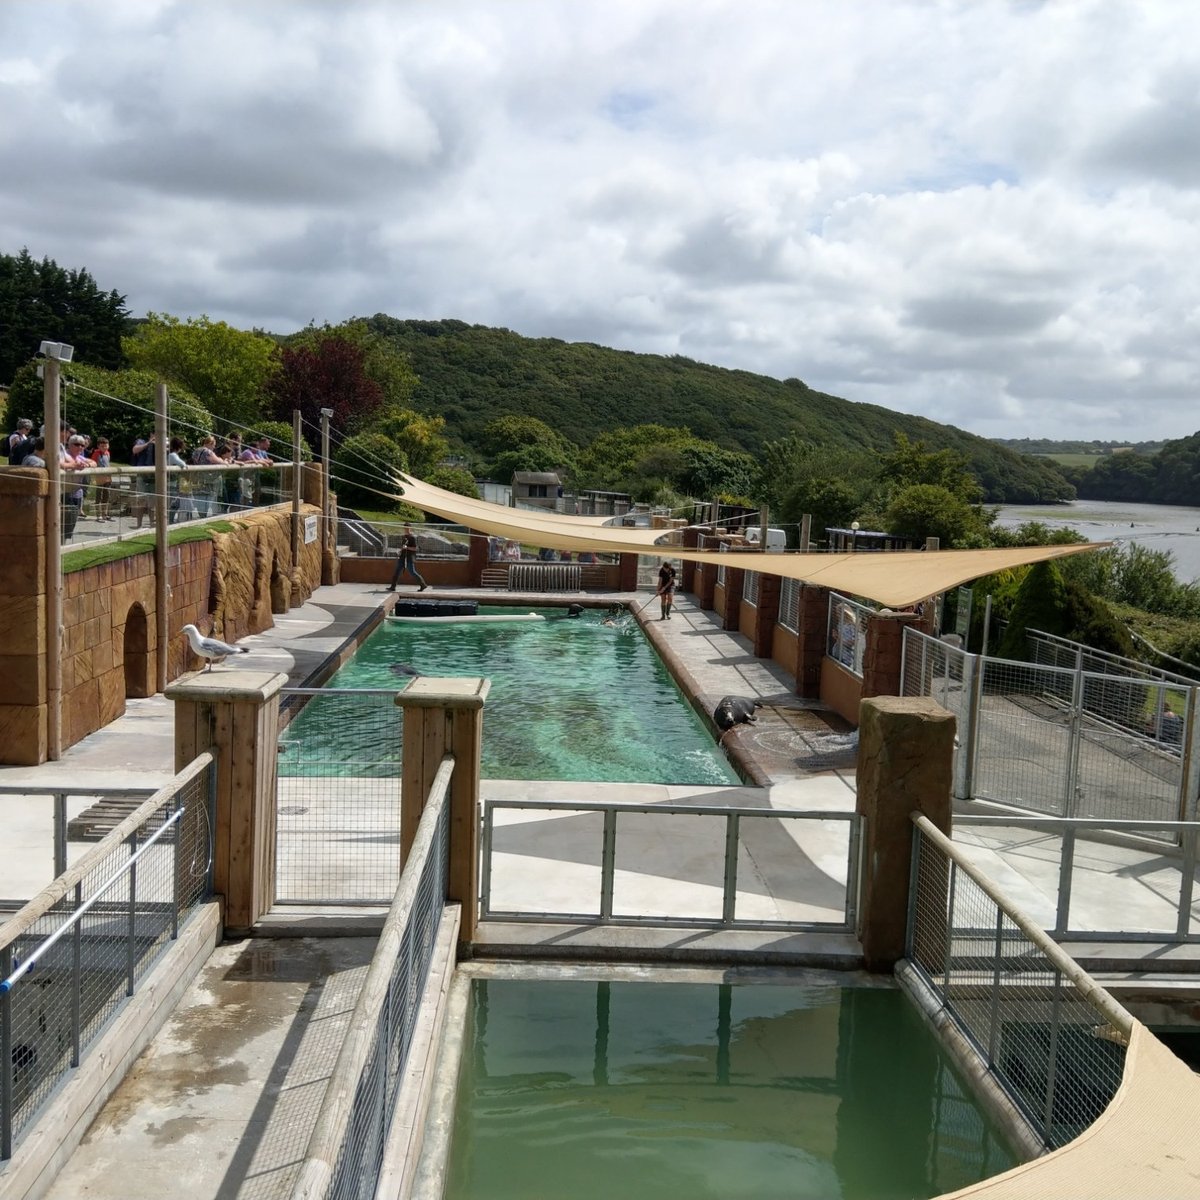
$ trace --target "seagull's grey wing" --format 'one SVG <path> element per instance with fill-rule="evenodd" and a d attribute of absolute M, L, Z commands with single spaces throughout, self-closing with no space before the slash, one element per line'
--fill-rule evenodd
<path fill-rule="evenodd" d="M 199 645 L 199 652 L 205 655 L 220 656 L 240 653 L 240 648 L 215 639 L 201 637 Z"/>

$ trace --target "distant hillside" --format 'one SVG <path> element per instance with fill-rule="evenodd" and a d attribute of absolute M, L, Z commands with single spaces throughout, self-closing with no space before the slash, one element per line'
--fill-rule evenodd
<path fill-rule="evenodd" d="M 1050 462 L 1017 453 L 951 426 L 817 392 L 795 378 L 786 381 L 698 363 L 685 358 L 617 351 L 592 344 L 526 338 L 507 330 L 447 321 L 399 320 L 378 314 L 368 324 L 408 354 L 420 382 L 413 402 L 420 411 L 445 416 L 448 434 L 468 445 L 476 444 L 483 426 L 495 417 L 512 414 L 536 416 L 582 446 L 611 428 L 651 423 L 688 427 L 698 436 L 730 449 L 756 453 L 764 443 L 797 431 L 820 446 L 890 449 L 897 430 L 935 450 L 949 448 L 964 454 L 992 502 L 1049 502 L 1073 497 L 1074 489 Z"/>

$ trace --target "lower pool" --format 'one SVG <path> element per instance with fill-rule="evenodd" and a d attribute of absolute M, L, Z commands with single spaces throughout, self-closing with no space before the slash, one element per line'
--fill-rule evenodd
<path fill-rule="evenodd" d="M 497 779 L 641 782 L 676 784 L 738 784 L 738 777 L 630 614 L 613 625 L 604 624 L 604 610 L 588 610 L 580 619 L 567 619 L 565 609 L 538 609 L 543 621 L 504 623 L 384 621 L 327 684 L 327 689 L 398 687 L 407 680 L 395 670 L 400 664 L 429 676 L 484 676 L 492 681 L 484 716 L 482 775 Z M 302 775 L 370 759 L 381 760 L 379 769 L 397 773 L 398 760 L 388 765 L 370 742 L 378 743 L 378 726 L 374 721 L 329 720 L 319 704 L 309 704 L 288 727 L 287 741 L 300 749 L 280 759 L 280 773 Z M 480 608 L 481 615 L 528 613 L 530 609 Z M 321 770 L 309 771 L 305 763 L 321 763 Z"/>
<path fill-rule="evenodd" d="M 905 996 L 893 987 L 814 983 L 727 984 L 525 979 L 473 979 L 447 1172 L 447 1200 L 523 1200 L 549 1196 L 602 1200 L 686 1196 L 690 1200 L 771 1200 L 776 1197 L 905 1200 L 937 1196 L 1007 1170 L 1016 1161 Z"/>

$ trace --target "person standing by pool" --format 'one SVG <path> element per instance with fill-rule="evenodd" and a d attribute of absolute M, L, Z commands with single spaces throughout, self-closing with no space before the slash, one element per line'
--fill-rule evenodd
<path fill-rule="evenodd" d="M 669 562 L 664 561 L 660 567 L 658 577 L 658 588 L 657 595 L 660 599 L 661 607 L 660 621 L 670 619 L 671 611 L 673 604 L 673 595 L 676 584 L 676 572 L 674 566 Z"/>
<path fill-rule="evenodd" d="M 415 558 L 418 544 L 410 523 L 406 522 L 403 527 L 400 551 L 392 580 L 387 590 L 395 591 L 401 577 L 406 572 L 412 575 L 420 585 L 418 591 L 424 591 L 428 587 L 427 583 L 417 570 L 415 564 Z"/>

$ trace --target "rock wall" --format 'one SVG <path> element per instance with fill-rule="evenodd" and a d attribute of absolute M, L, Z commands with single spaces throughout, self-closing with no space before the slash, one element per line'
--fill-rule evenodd
<path fill-rule="evenodd" d="M 273 627 L 273 616 L 307 601 L 321 581 L 322 553 L 319 542 L 301 543 L 298 561 L 292 562 L 291 510 L 279 508 L 230 518 L 231 532 L 212 532 L 209 539 L 172 546 L 168 552 L 168 680 L 201 666 L 181 633 L 184 624 L 194 623 L 204 632 L 231 641 Z M 157 608 L 153 552 L 65 574 L 63 578 L 62 744 L 64 749 L 125 713 L 125 699 L 153 694 L 157 680 Z M 45 547 L 40 514 L 23 510 L 45 502 L 45 482 L 12 480 L 7 491 L 0 486 L 0 516 L 12 507 L 19 533 L 12 539 L 7 572 L 0 556 L 0 639 L 9 649 L 7 696 L 0 706 L 0 763 L 29 765 L 47 760 L 47 700 L 44 566 Z M 304 516 L 319 511 L 306 505 Z"/>

